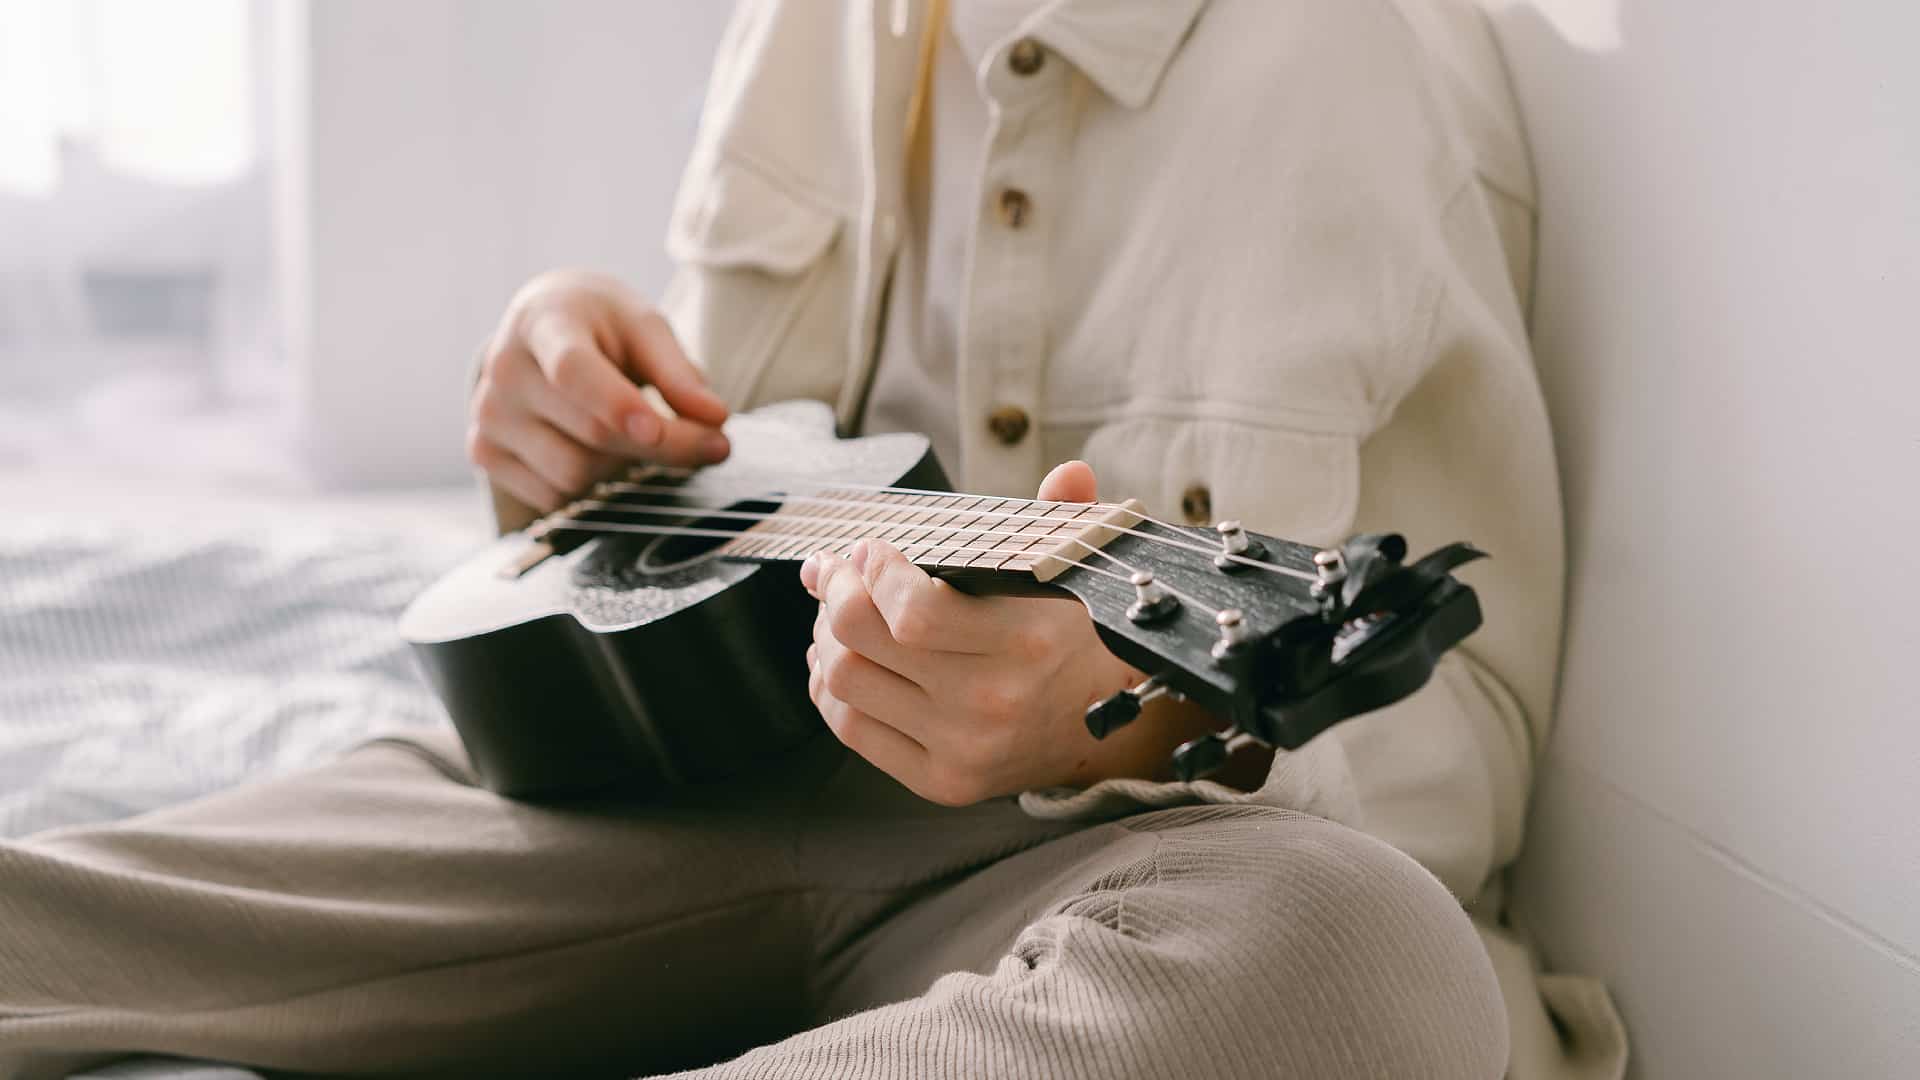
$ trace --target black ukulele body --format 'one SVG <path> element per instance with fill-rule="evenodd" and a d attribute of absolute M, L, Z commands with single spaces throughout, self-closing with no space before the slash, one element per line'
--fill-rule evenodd
<path fill-rule="evenodd" d="M 526 535 L 505 536 L 425 591 L 402 616 L 401 630 L 451 715 L 478 772 L 496 792 L 524 796 L 694 783 L 726 775 L 756 757 L 776 754 L 826 729 L 807 695 L 806 650 L 817 605 L 802 589 L 794 565 L 709 559 L 661 575 L 640 570 L 643 556 L 678 562 L 689 542 L 663 536 L 607 534 L 582 541 L 517 575 L 506 574 L 530 545 Z M 729 461 L 685 475 L 662 474 L 685 493 L 659 502 L 722 507 L 801 480 L 946 490 L 946 479 L 923 436 L 905 434 L 838 440 L 825 405 L 794 401 L 736 417 L 727 428 L 735 450 Z M 707 519 L 690 509 L 682 520 L 738 530 L 739 522 Z"/>

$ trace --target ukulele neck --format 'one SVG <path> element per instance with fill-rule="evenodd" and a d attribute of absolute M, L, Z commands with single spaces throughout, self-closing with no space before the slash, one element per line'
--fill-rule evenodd
<path fill-rule="evenodd" d="M 779 507 L 720 548 L 721 557 L 759 562 L 798 561 L 817 551 L 845 556 L 861 540 L 882 540 L 899 549 L 911 563 L 932 570 L 975 570 L 1028 574 L 1045 583 L 1143 519 L 1144 509 L 1135 499 L 1122 503 L 1070 503 L 969 495 L 831 489 L 813 494 L 789 496 Z"/>

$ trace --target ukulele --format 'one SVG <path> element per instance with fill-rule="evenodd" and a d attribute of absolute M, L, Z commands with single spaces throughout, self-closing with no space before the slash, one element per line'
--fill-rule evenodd
<path fill-rule="evenodd" d="M 1325 550 L 1247 531 L 1231 521 L 1204 530 L 1156 519 L 1137 501 L 1079 504 L 951 493 L 926 438 L 908 433 L 836 439 L 829 409 L 816 402 L 788 402 L 733 416 L 726 428 L 734 450 L 724 463 L 695 470 L 643 466 L 490 545 L 429 586 L 402 614 L 401 630 L 448 710 L 484 785 L 510 797 L 552 797 L 617 788 L 639 791 L 716 779 L 825 729 L 808 696 L 805 657 L 818 604 L 801 588 L 794 565 L 816 550 L 845 555 L 860 538 L 887 540 L 918 566 L 965 591 L 1070 594 L 1084 603 L 1106 647 L 1150 678 L 1089 707 L 1085 722 L 1097 738 L 1132 720 L 1145 702 L 1165 693 L 1191 699 L 1222 719 L 1223 729 L 1180 746 L 1172 764 L 1183 780 L 1206 775 L 1249 742 L 1293 750 L 1339 720 L 1393 703 L 1425 683 L 1439 657 L 1481 624 L 1476 595 L 1450 571 L 1482 553 L 1454 543 L 1410 564 L 1399 535 L 1367 534 Z"/>

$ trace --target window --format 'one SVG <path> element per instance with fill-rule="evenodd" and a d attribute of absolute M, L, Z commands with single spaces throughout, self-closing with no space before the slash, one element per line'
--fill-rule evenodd
<path fill-rule="evenodd" d="M 0 462 L 90 459 L 151 467 L 155 440 L 219 460 L 198 464 L 247 471 L 264 467 L 256 434 L 281 402 L 286 381 L 273 307 L 266 55 L 268 0 L 0 0 L 0 250 Z"/>

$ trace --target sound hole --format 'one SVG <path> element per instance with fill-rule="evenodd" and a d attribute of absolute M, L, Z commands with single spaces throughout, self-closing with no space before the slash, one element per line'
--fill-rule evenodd
<path fill-rule="evenodd" d="M 778 502 L 762 499 L 741 500 L 726 507 L 723 513 L 672 521 L 671 525 L 697 531 L 687 534 L 662 535 L 645 545 L 634 566 L 645 575 L 654 576 L 681 571 L 714 557 L 722 545 L 757 522 L 759 517 L 734 516 L 742 513 L 769 514 L 779 509 Z"/>

